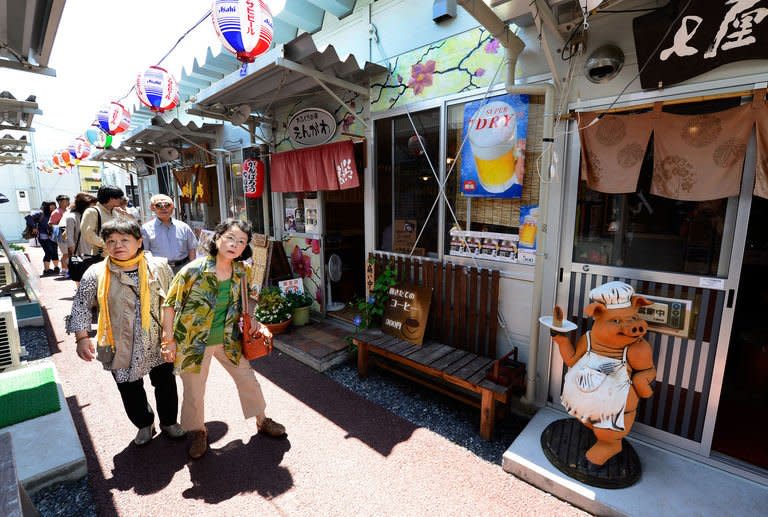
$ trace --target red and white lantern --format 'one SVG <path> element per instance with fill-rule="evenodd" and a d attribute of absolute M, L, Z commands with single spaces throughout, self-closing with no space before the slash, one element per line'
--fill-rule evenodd
<path fill-rule="evenodd" d="M 112 102 L 100 110 L 97 114 L 98 127 L 105 133 L 109 135 L 115 135 L 128 129 L 131 119 L 130 114 L 126 108 L 121 104 L 117 102 Z"/>
<path fill-rule="evenodd" d="M 212 19 L 215 30 L 223 46 L 236 55 L 237 59 L 245 63 L 252 63 L 256 57 L 269 49 L 273 36 L 273 21 L 270 9 L 264 0 L 214 0 L 212 8 Z"/>
<path fill-rule="evenodd" d="M 148 69 L 138 75 L 137 79 L 136 88 L 137 95 L 141 103 L 155 112 L 165 112 L 177 106 L 179 102 L 179 95 L 178 84 L 171 74 L 161 67 L 157 66 L 150 66 Z"/>
<path fill-rule="evenodd" d="M 242 165 L 243 190 L 246 198 L 254 199 L 262 196 L 264 188 L 265 178 L 265 167 L 263 161 L 256 159 L 246 159 Z"/>

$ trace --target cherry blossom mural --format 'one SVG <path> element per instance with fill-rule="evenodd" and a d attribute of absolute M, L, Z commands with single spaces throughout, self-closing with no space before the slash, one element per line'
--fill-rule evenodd
<path fill-rule="evenodd" d="M 499 42 L 486 29 L 478 28 L 398 56 L 390 66 L 390 72 L 374 80 L 371 89 L 371 97 L 372 111 L 382 111 L 413 102 L 471 90 L 488 86 L 496 74 L 496 83 L 504 79 L 503 70 L 498 70 L 504 58 L 504 51 Z"/>

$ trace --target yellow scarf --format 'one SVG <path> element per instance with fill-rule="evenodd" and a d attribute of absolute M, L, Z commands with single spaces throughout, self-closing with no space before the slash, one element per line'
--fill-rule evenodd
<path fill-rule="evenodd" d="M 148 275 L 148 267 L 144 252 L 140 251 L 137 256 L 130 260 L 120 261 L 109 256 L 108 261 L 122 268 L 129 268 L 138 265 L 139 282 L 139 299 L 141 311 L 141 328 L 148 332 L 150 328 L 150 316 L 151 306 Z M 108 299 L 111 273 L 108 264 L 105 264 L 104 274 L 99 278 L 97 294 L 99 313 L 96 339 L 99 344 L 106 343 L 114 350 L 115 346 L 112 331 L 109 312 Z"/>

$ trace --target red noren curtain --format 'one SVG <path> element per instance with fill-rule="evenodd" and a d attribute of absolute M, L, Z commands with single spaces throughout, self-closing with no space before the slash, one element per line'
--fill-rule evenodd
<path fill-rule="evenodd" d="M 270 177 L 271 181 L 271 191 L 276 192 L 297 192 L 351 189 L 359 186 L 359 179 L 355 164 L 353 143 L 348 140 L 310 148 L 272 154 L 270 159 L 271 167 Z"/>

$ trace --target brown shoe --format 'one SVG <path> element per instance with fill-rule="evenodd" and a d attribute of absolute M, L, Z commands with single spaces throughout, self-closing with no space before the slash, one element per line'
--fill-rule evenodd
<path fill-rule="evenodd" d="M 259 434 L 264 434 L 271 437 L 278 438 L 286 435 L 286 431 L 284 426 L 276 422 L 270 418 L 266 418 L 257 426 Z"/>
<path fill-rule="evenodd" d="M 207 429 L 192 431 L 187 434 L 191 436 L 191 443 L 188 452 L 191 459 L 198 459 L 204 455 L 208 448 L 207 437 Z"/>

